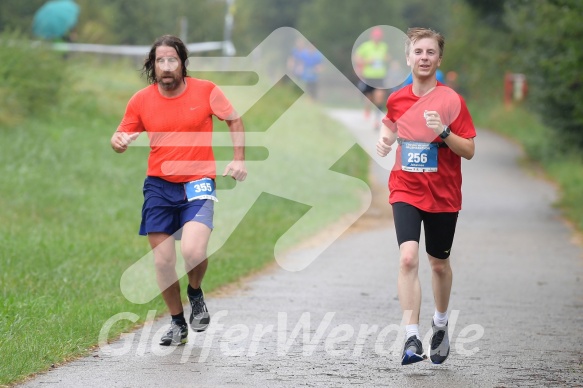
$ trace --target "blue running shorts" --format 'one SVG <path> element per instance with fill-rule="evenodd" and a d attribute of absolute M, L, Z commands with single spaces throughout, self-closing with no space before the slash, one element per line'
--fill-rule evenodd
<path fill-rule="evenodd" d="M 142 209 L 142 219 L 140 227 L 139 234 L 144 236 L 150 233 L 164 233 L 172 235 L 180 231 L 174 238 L 181 239 L 181 230 L 185 223 L 191 221 L 200 222 L 213 230 L 214 201 L 209 199 L 195 200 L 191 202 L 187 201 L 185 189 L 183 183 L 173 183 L 157 177 L 151 177 L 149 176 L 145 179 L 143 188 L 144 202 Z"/>

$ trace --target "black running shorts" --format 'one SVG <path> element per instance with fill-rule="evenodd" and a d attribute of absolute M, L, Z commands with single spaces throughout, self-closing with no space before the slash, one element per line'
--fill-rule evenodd
<path fill-rule="evenodd" d="M 399 246 L 403 243 L 409 241 L 420 242 L 421 226 L 422 222 L 424 227 L 426 252 L 430 255 L 439 259 L 447 259 L 450 255 L 454 237 L 456 225 L 458 217 L 458 212 L 452 212 L 432 213 L 423 211 L 409 204 L 402 202 L 392 204 L 394 222 Z"/>

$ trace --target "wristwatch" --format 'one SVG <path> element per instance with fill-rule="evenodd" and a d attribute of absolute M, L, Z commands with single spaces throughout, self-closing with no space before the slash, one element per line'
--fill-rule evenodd
<path fill-rule="evenodd" d="M 443 139 L 447 138 L 450 135 L 451 131 L 449 127 L 445 127 L 445 128 L 441 134 L 438 136 L 442 139 Z"/>

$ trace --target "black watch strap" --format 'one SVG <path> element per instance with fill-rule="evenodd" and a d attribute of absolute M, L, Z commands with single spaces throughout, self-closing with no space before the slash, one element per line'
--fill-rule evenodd
<path fill-rule="evenodd" d="M 439 135 L 441 139 L 445 139 L 446 138 L 450 135 L 451 131 L 449 127 L 446 127 L 443 132 Z"/>

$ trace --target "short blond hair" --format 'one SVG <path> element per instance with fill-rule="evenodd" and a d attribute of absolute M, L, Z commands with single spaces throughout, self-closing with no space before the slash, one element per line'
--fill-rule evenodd
<path fill-rule="evenodd" d="M 411 45 L 421 39 L 427 38 L 431 38 L 436 40 L 438 44 L 439 48 L 439 55 L 440 59 L 443 56 L 445 41 L 444 37 L 439 33 L 431 29 L 425 28 L 416 27 L 407 29 L 407 38 L 405 46 L 405 51 L 408 55 Z"/>

